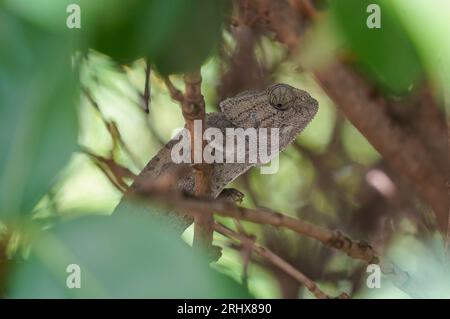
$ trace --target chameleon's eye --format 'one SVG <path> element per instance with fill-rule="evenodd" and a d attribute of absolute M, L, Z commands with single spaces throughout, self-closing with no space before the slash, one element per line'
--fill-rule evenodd
<path fill-rule="evenodd" d="M 292 105 L 295 99 L 295 97 L 293 93 L 291 88 L 289 86 L 282 84 L 278 84 L 273 86 L 269 89 L 269 101 L 270 105 L 279 110 L 285 110 L 289 109 Z"/>

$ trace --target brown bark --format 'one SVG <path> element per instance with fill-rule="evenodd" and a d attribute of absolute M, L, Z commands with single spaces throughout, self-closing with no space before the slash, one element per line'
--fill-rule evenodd
<path fill-rule="evenodd" d="M 251 239 L 240 233 L 235 232 L 232 230 L 220 224 L 215 223 L 215 229 L 219 232 L 226 236 L 240 240 L 243 244 L 249 247 L 255 252 L 264 258 L 278 268 L 290 276 L 294 279 L 300 284 L 304 285 L 316 298 L 321 299 L 329 299 L 330 297 L 319 288 L 316 283 L 286 261 L 277 255 L 267 248 L 257 244 Z M 338 297 L 344 299 L 348 298 L 348 294 L 343 293 Z"/>
<path fill-rule="evenodd" d="M 331 248 L 339 250 L 353 258 L 361 260 L 367 263 L 378 263 L 380 259 L 377 255 L 372 246 L 363 241 L 356 241 L 351 239 L 339 231 L 333 231 L 323 227 L 285 215 L 267 208 L 260 208 L 254 209 L 237 206 L 234 202 L 227 200 L 196 197 L 187 197 L 182 194 L 172 192 L 167 194 L 166 189 L 162 189 L 158 180 L 153 183 L 146 185 L 145 189 L 141 189 L 142 193 L 137 195 L 141 196 L 145 199 L 160 203 L 169 209 L 173 209 L 181 213 L 193 215 L 196 219 L 198 215 L 210 214 L 214 213 L 226 217 L 231 217 L 240 220 L 244 220 L 260 224 L 269 225 L 286 228 L 303 235 L 316 239 Z"/>
<path fill-rule="evenodd" d="M 184 79 L 185 83 L 185 97 L 183 103 L 182 109 L 186 124 L 191 136 L 191 159 L 194 163 L 194 152 L 201 152 L 202 163 L 194 164 L 195 176 L 195 196 L 206 196 L 210 189 L 211 166 L 207 164 L 203 163 L 203 152 L 206 142 L 202 137 L 205 129 L 205 102 L 201 90 L 201 77 L 200 70 L 196 71 L 185 75 Z M 195 217 L 194 232 L 194 239 L 193 243 L 194 247 L 203 247 L 209 250 L 212 244 L 214 224 L 213 214 L 201 214 Z M 202 124 L 202 136 L 196 136 L 195 138 L 202 138 L 202 145 L 200 150 L 194 148 L 194 121 L 201 120 Z"/>
<path fill-rule="evenodd" d="M 432 158 L 418 138 L 409 135 L 386 114 L 377 102 L 372 99 L 369 87 L 353 72 L 341 63 L 337 62 L 315 73 L 321 85 L 355 127 L 361 132 L 386 160 L 387 164 L 407 180 L 408 180 L 419 197 L 430 205 L 434 212 L 439 229 L 444 233 L 447 227 L 448 199 L 445 183 L 445 174 L 439 171 Z"/>
<path fill-rule="evenodd" d="M 378 101 L 385 104 L 390 116 L 410 135 L 416 135 L 424 146 L 432 159 L 438 166 L 439 170 L 448 175 L 450 171 L 448 156 L 447 130 L 446 128 L 445 117 L 437 102 L 431 89 L 426 85 L 416 92 L 414 92 L 407 98 L 397 102 L 392 101 L 386 102 L 382 98 Z"/>
<path fill-rule="evenodd" d="M 195 195 L 202 197 L 209 193 L 210 187 L 210 178 L 212 170 L 211 166 L 203 162 L 203 150 L 206 143 L 202 138 L 205 127 L 205 103 L 203 95 L 201 93 L 201 79 L 200 69 L 184 75 L 185 89 L 185 94 L 175 88 L 168 78 L 164 80 L 172 98 L 180 103 L 182 108 L 182 113 L 185 120 L 185 126 L 189 131 L 191 138 L 191 163 L 195 163 L 195 158 L 196 152 L 200 152 L 201 159 L 201 163 L 197 163 L 193 165 L 195 172 Z M 202 247 L 208 250 L 212 247 L 214 224 L 213 214 L 196 214 L 194 222 L 194 247 Z M 196 120 L 200 120 L 202 124 L 202 129 L 201 136 L 196 136 L 194 129 L 194 124 Z M 201 138 L 202 143 L 201 149 L 196 149 L 195 139 Z"/>

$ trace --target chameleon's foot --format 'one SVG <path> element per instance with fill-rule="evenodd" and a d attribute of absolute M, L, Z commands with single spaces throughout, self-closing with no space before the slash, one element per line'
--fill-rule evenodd
<path fill-rule="evenodd" d="M 244 194 L 238 190 L 234 188 L 226 188 L 222 190 L 223 191 L 219 194 L 219 198 L 230 200 L 235 202 L 239 204 L 241 204 L 243 200 L 244 196 Z"/>

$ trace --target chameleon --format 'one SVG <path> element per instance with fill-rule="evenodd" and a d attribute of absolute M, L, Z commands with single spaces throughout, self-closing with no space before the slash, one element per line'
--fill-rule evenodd
<path fill-rule="evenodd" d="M 279 128 L 278 152 L 283 151 L 311 121 L 314 117 L 318 110 L 318 102 L 307 92 L 279 82 L 270 86 L 263 90 L 255 91 L 245 91 L 233 97 L 228 98 L 219 103 L 220 112 L 208 113 L 205 117 L 206 127 L 218 128 L 224 135 L 226 128 Z M 172 160 L 171 151 L 179 139 L 175 138 L 167 143 L 148 163 L 135 179 L 114 211 L 127 211 L 135 209 L 132 204 L 133 195 L 139 194 L 146 182 L 157 178 L 179 165 Z M 262 164 L 258 162 L 247 161 L 243 163 L 212 163 L 212 169 L 209 194 L 206 194 L 214 198 L 227 191 L 225 186 L 253 167 Z M 193 221 L 191 216 L 159 211 L 152 208 L 144 209 L 145 212 L 159 218 L 163 215 L 168 218 L 171 226 L 181 232 L 185 230 Z M 179 179 L 174 187 L 179 191 L 189 194 L 194 194 L 194 172 L 192 167 L 189 173 Z M 249 145 L 245 145 L 246 159 L 248 159 Z M 270 154 L 271 158 L 278 154 Z"/>

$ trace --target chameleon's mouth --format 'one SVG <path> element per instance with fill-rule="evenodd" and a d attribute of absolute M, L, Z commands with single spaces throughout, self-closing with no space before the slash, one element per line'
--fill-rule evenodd
<path fill-rule="evenodd" d="M 307 107 L 308 110 L 311 116 L 314 117 L 318 111 L 319 108 L 319 104 L 317 100 L 312 97 L 310 97 L 309 107 Z"/>

